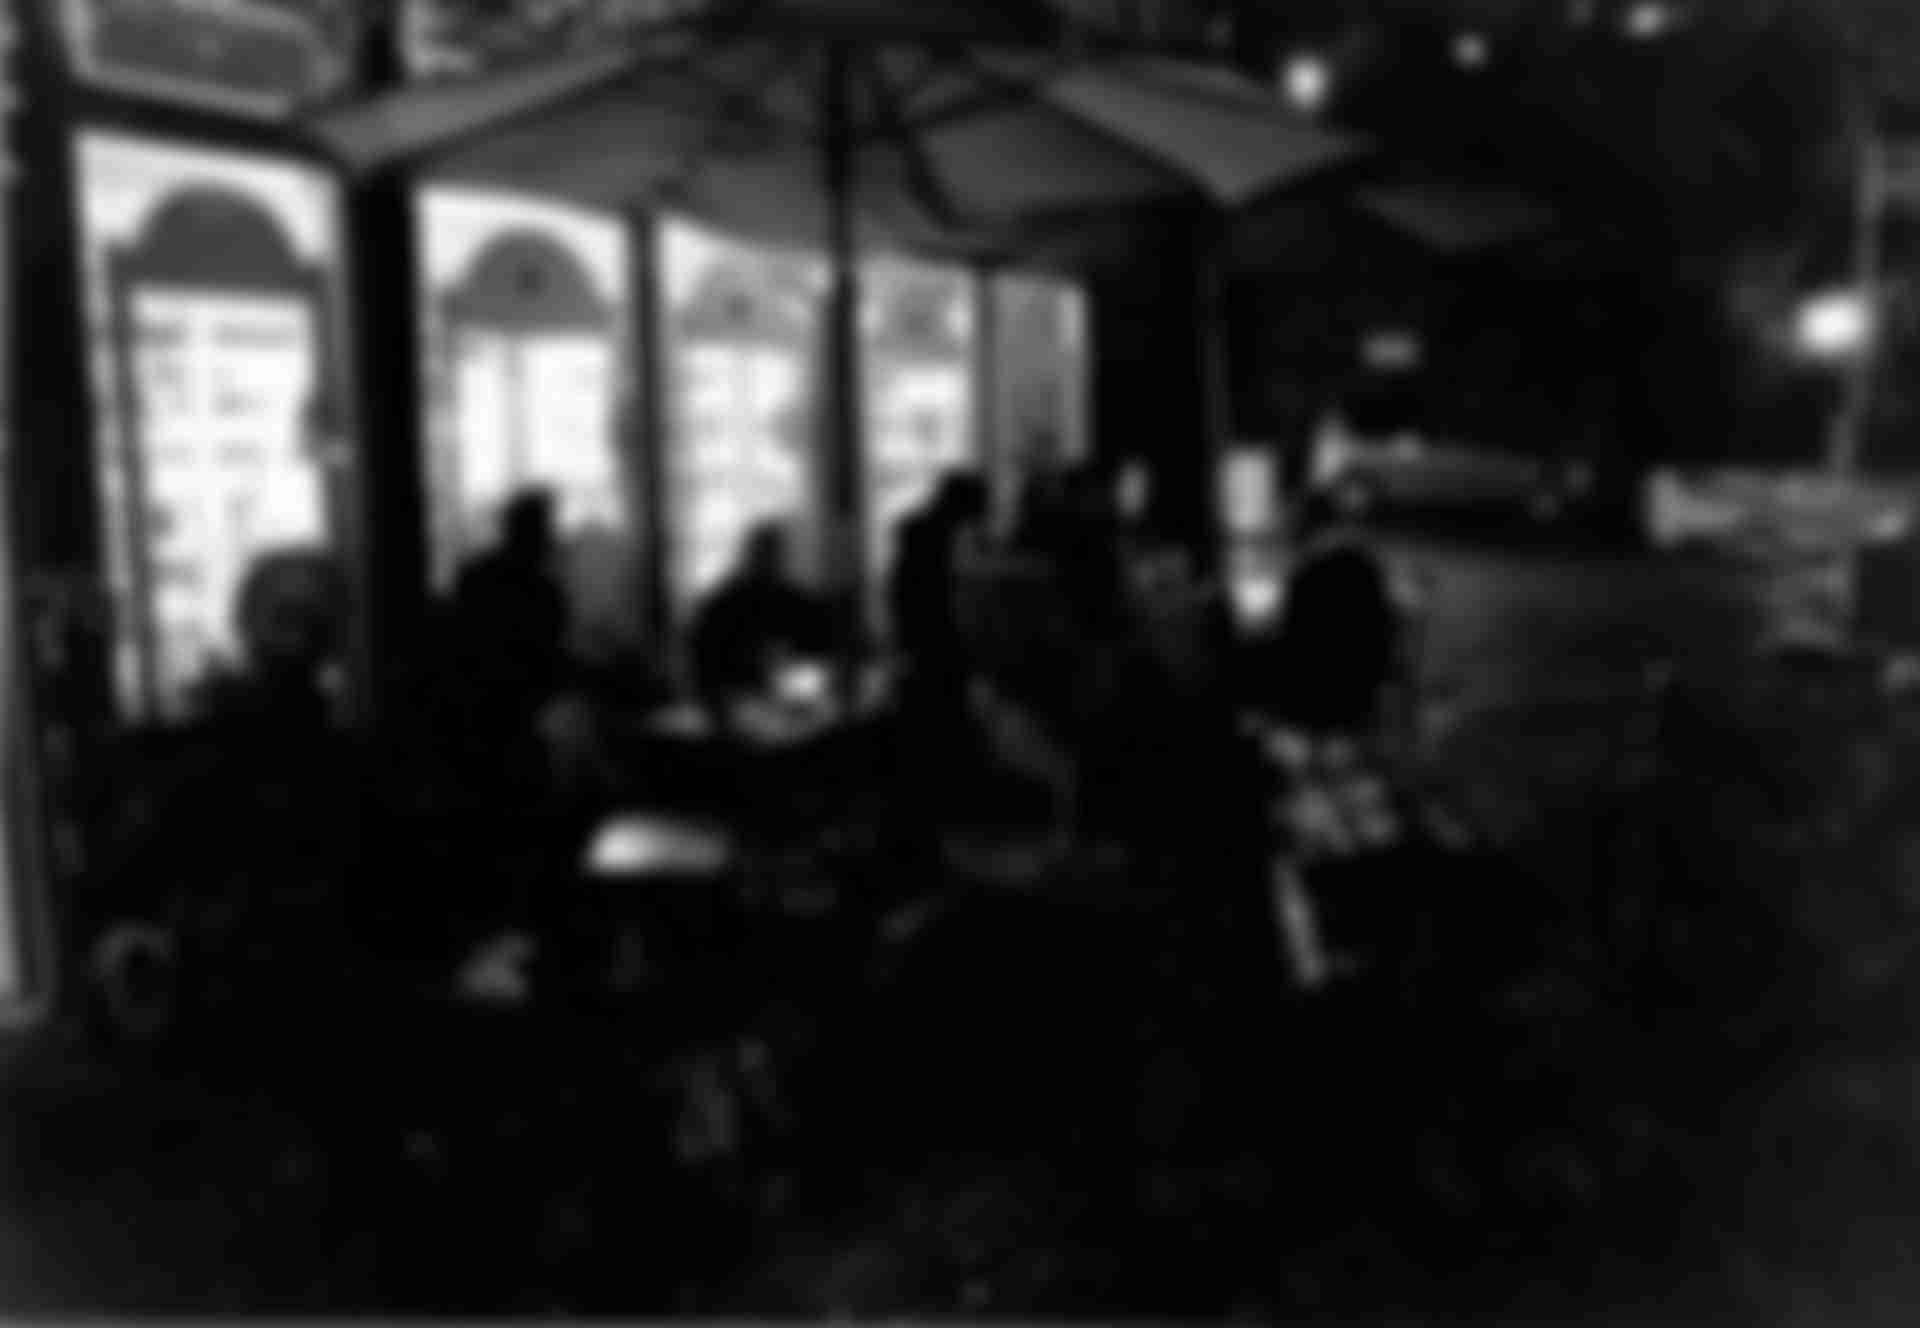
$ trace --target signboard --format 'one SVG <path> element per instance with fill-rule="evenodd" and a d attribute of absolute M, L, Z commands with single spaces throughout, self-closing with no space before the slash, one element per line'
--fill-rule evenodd
<path fill-rule="evenodd" d="M 1236 537 L 1264 536 L 1276 533 L 1280 523 L 1280 488 L 1276 451 L 1260 444 L 1229 447 L 1222 459 L 1220 472 L 1221 486 L 1220 508 L 1228 535 Z"/>
<path fill-rule="evenodd" d="M 1863 210 L 1868 212 L 1872 234 L 1862 236 L 1860 261 L 1877 301 L 1874 321 L 1878 333 L 1856 390 L 1864 396 L 1864 437 L 1859 440 L 1861 461 L 1867 470 L 1910 469 L 1910 441 L 1920 426 L 1920 143 L 1907 138 L 1882 142 L 1865 167 L 1872 175 L 1863 188 Z"/>
<path fill-rule="evenodd" d="M 500 4 L 489 0 L 399 0 L 403 4 L 404 60 L 413 78 L 431 78 L 469 74 L 504 63 L 577 48 L 705 14 L 719 8 L 715 0 L 547 0 L 543 3 Z"/>
<path fill-rule="evenodd" d="M 351 78 L 360 29 L 361 7 L 356 0 L 44 0 L 58 6 L 71 63 L 84 80 L 122 92 L 265 117 L 279 117 L 342 90 Z"/>
<path fill-rule="evenodd" d="M 1225 534 L 1225 583 L 1236 620 L 1248 628 L 1265 623 L 1278 611 L 1282 599 L 1284 574 L 1282 497 L 1277 448 L 1274 444 L 1246 443 L 1230 446 L 1221 458 L 1218 479 L 1220 487 L 1219 503 Z"/>

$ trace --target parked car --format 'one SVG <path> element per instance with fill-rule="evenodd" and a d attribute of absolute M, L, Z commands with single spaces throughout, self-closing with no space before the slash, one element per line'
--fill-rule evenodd
<path fill-rule="evenodd" d="M 1895 543 L 1907 538 L 1914 524 L 1914 495 L 1897 485 L 1805 472 L 1773 473 L 1727 470 L 1691 473 L 1663 469 L 1648 478 L 1646 513 L 1650 537 L 1659 547 L 1711 549 L 1760 562 L 1819 558 L 1849 549 Z"/>
<path fill-rule="evenodd" d="M 1439 511 L 1522 514 L 1545 524 L 1576 512 L 1593 494 L 1595 481 L 1590 466 L 1501 450 L 1427 440 L 1408 434 L 1385 440 L 1363 439 L 1335 432 L 1317 443 L 1308 481 L 1309 490 L 1330 499 L 1341 515 L 1355 518 L 1383 511 Z"/>

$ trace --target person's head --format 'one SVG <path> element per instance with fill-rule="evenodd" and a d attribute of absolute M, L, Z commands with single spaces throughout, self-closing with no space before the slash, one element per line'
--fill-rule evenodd
<path fill-rule="evenodd" d="M 1310 493 L 1299 501 L 1295 507 L 1291 527 L 1294 543 L 1303 548 L 1328 540 L 1338 535 L 1343 527 L 1341 515 L 1337 507 L 1330 498 L 1318 493 Z"/>
<path fill-rule="evenodd" d="M 756 582 L 783 582 L 791 576 L 789 536 L 784 526 L 776 522 L 762 522 L 750 531 L 743 546 L 740 567 L 741 575 Z"/>
<path fill-rule="evenodd" d="M 1392 614 L 1392 603 L 1387 570 L 1376 554 L 1359 543 L 1337 543 L 1309 559 L 1296 574 L 1288 598 L 1285 620 L 1290 636 L 1314 642 L 1341 640 L 1357 625 L 1369 625 Z"/>
<path fill-rule="evenodd" d="M 299 679 L 313 683 L 338 654 L 345 634 L 348 590 L 336 564 L 324 553 L 307 550 L 285 550 L 261 556 L 253 562 L 241 584 L 235 610 L 236 627 L 251 670 L 258 675 L 282 680 Z"/>
<path fill-rule="evenodd" d="M 544 490 L 528 490 L 519 493 L 509 500 L 504 510 L 502 546 L 511 556 L 528 561 L 544 561 L 553 555 L 556 545 L 554 506 L 552 495 Z"/>
<path fill-rule="evenodd" d="M 978 475 L 965 471 L 952 471 L 943 478 L 935 499 L 935 506 L 947 519 L 960 526 L 972 526 L 984 520 L 988 512 L 990 495 L 986 482 Z"/>

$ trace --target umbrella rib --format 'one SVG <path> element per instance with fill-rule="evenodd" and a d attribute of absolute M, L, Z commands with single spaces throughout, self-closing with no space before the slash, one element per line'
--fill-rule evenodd
<path fill-rule="evenodd" d="M 882 140 L 894 138 L 906 165 L 911 186 L 942 226 L 948 229 L 957 229 L 961 224 L 960 210 L 927 151 L 924 142 L 907 122 L 897 90 L 891 85 L 878 61 L 870 61 L 865 71 L 876 97 L 883 127 L 879 136 Z"/>
<path fill-rule="evenodd" d="M 433 144 L 395 155 L 390 164 L 405 170 L 418 170 L 494 139 L 506 137 L 546 117 L 562 114 L 591 102 L 612 87 L 642 74 L 663 73 L 693 78 L 701 49 L 731 41 L 748 27 L 743 13 L 731 13 L 722 18 L 697 17 L 647 32 L 641 42 L 648 46 L 661 44 L 661 39 L 687 31 L 706 34 L 707 40 L 689 51 L 664 54 L 642 51 L 590 81 L 518 109 L 495 120 L 453 134 Z M 486 74 L 473 81 L 484 81 Z"/>
<path fill-rule="evenodd" d="M 990 87 L 991 91 L 975 91 L 956 97 L 918 117 L 907 114 L 908 126 L 921 134 L 1001 108 L 1009 108 L 1041 101 L 1045 98 L 1045 75 L 1025 81 L 976 68 L 972 71 L 977 79 Z M 960 61 L 942 61 L 936 56 L 917 80 L 917 86 L 905 94 L 904 105 L 909 108 L 920 92 L 933 83 L 935 75 L 955 67 L 964 68 Z"/>
<path fill-rule="evenodd" d="M 724 141 L 724 135 L 734 128 L 757 121 L 764 126 L 777 126 L 781 121 L 766 101 L 762 100 L 761 88 L 789 59 L 797 44 L 792 38 L 784 38 L 771 43 L 769 58 L 752 79 L 749 87 L 739 87 L 704 72 L 688 69 L 688 76 L 711 90 L 720 101 L 714 127 L 691 152 L 696 155 L 705 155 L 717 149 Z"/>
<path fill-rule="evenodd" d="M 1185 163 L 1148 145 L 1137 141 L 1120 131 L 1054 102 L 1043 83 L 1037 83 L 1031 90 L 1035 102 L 1060 118 L 1101 140 L 1114 149 L 1157 173 L 1178 179 L 1184 191 L 1217 205 L 1218 201 Z M 1008 86 L 1018 84 L 984 65 L 976 56 L 969 53 L 962 57 L 982 81 Z"/>
<path fill-rule="evenodd" d="M 469 149 L 513 134 L 546 117 L 563 114 L 590 103 L 643 68 L 644 64 L 623 63 L 603 75 L 483 123 L 464 128 L 435 141 L 398 152 L 383 162 L 383 166 L 406 171 L 421 169 L 456 156 Z"/>

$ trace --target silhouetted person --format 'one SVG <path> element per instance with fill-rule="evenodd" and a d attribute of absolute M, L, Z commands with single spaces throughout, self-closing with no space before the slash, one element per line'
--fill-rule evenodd
<path fill-rule="evenodd" d="M 965 648 L 958 617 L 958 560 L 966 540 L 977 532 L 987 516 L 988 494 L 984 482 L 974 475 L 955 473 L 946 478 L 930 501 L 901 525 L 898 556 L 888 588 L 889 610 L 896 645 L 911 674 L 923 681 L 945 686 L 963 685 Z"/>
<path fill-rule="evenodd" d="M 325 555 L 303 551 L 283 551 L 258 558 L 243 580 L 235 604 L 235 628 L 242 644 L 243 659 L 240 671 L 215 680 L 207 692 L 211 722 L 279 741 L 328 731 L 335 716 L 327 679 L 344 643 L 347 590 L 336 566 Z"/>
<path fill-rule="evenodd" d="M 1326 735 L 1365 733 L 1376 722 L 1386 690 L 1393 681 L 1398 651 L 1398 619 L 1386 570 L 1375 554 L 1356 544 L 1334 541 L 1309 554 L 1291 578 L 1280 624 L 1265 655 L 1258 685 L 1269 708 L 1305 730 Z"/>
<path fill-rule="evenodd" d="M 1029 553 L 1038 553 L 1056 546 L 1066 507 L 1066 474 L 1056 469 L 1037 469 L 1027 476 L 1020 491 L 1010 540 L 1016 549 Z"/>
<path fill-rule="evenodd" d="M 366 805 L 354 744 L 335 724 L 325 682 L 345 634 L 346 589 L 336 569 L 322 554 L 289 551 L 261 558 L 247 574 L 238 597 L 236 623 L 245 653 L 241 670 L 209 688 L 205 720 L 178 737 L 173 753 L 141 784 L 102 873 L 115 916 L 161 923 L 172 930 L 189 994 L 189 1022 L 272 1043 L 259 1023 L 271 1013 L 325 997 L 351 961 L 355 925 L 350 891 L 365 873 Z"/>
<path fill-rule="evenodd" d="M 896 561 L 887 586 L 888 612 L 903 674 L 900 702 L 903 784 L 918 798 L 917 813 L 922 829 L 938 820 L 976 754 L 967 688 L 974 671 L 960 617 L 960 558 L 969 539 L 979 533 L 988 513 L 988 490 L 978 476 L 957 472 L 948 475 L 925 505 L 901 523 Z"/>
<path fill-rule="evenodd" d="M 551 495 L 529 491 L 513 498 L 505 508 L 503 537 L 498 548 L 474 560 L 462 570 L 454 595 L 453 626 L 461 670 L 494 716 L 517 731 L 531 725 L 541 706 L 561 685 L 565 671 L 569 614 L 565 590 L 560 578 Z"/>
<path fill-rule="evenodd" d="M 832 616 L 825 606 L 792 578 L 786 532 L 777 524 L 765 524 L 750 533 L 738 567 L 701 606 L 692 629 L 690 652 L 694 685 L 703 702 L 723 716 L 733 701 L 766 695 L 774 684 L 774 673 L 783 657 L 828 658 L 835 646 Z"/>

